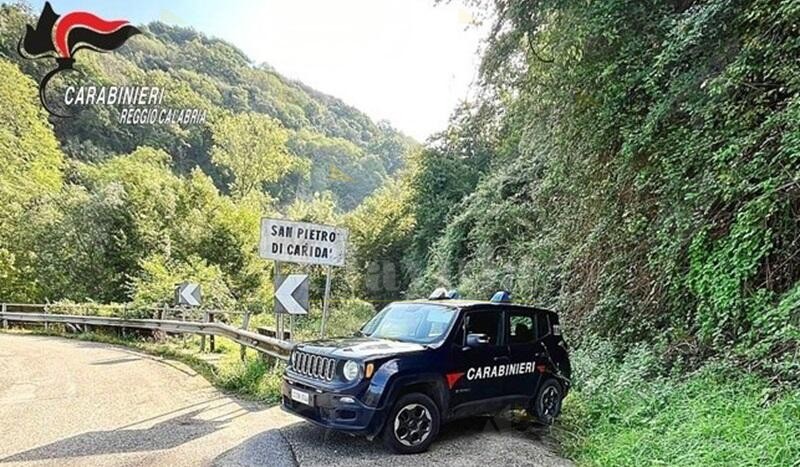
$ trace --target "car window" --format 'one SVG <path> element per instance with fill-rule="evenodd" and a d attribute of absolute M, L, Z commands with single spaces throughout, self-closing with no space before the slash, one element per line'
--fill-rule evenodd
<path fill-rule="evenodd" d="M 469 313 L 466 317 L 466 330 L 467 334 L 484 334 L 488 336 L 490 345 L 498 345 L 501 327 L 501 313 L 494 311 L 488 311 L 486 312 L 475 312 Z"/>
<path fill-rule="evenodd" d="M 538 313 L 536 317 L 537 325 L 538 323 L 537 339 L 543 338 L 550 334 L 550 330 L 549 319 L 548 315 L 545 313 Z"/>
<path fill-rule="evenodd" d="M 414 303 L 392 303 L 361 328 L 361 333 L 371 337 L 419 343 L 435 343 L 443 338 L 457 314 L 454 308 L 438 305 Z"/>
<path fill-rule="evenodd" d="M 533 316 L 525 314 L 513 312 L 509 314 L 509 344 L 522 344 L 531 343 L 536 340 L 536 328 Z"/>

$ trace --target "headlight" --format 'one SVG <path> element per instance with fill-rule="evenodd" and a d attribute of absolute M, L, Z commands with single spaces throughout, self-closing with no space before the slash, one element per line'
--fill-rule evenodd
<path fill-rule="evenodd" d="M 359 372 L 359 366 L 357 362 L 349 360 L 343 365 L 343 375 L 347 381 L 351 381 L 355 380 L 358 376 Z"/>

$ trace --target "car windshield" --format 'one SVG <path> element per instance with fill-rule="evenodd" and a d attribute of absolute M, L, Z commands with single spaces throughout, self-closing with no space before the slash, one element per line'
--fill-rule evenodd
<path fill-rule="evenodd" d="M 363 326 L 361 334 L 371 337 L 426 344 L 434 343 L 443 339 L 456 315 L 456 309 L 445 306 L 415 303 L 397 303 L 389 305 Z"/>

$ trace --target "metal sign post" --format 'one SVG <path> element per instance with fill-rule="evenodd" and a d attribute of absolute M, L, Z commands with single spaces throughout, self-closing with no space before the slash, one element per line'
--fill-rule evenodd
<path fill-rule="evenodd" d="M 280 285 L 281 280 L 280 273 L 280 262 L 276 260 L 274 263 L 274 291 L 277 291 Z M 276 337 L 281 340 L 281 335 L 280 322 L 282 318 L 277 306 L 274 306 L 275 314 L 275 323 Z M 277 298 L 274 298 L 275 302 L 277 302 Z"/>
<path fill-rule="evenodd" d="M 325 337 L 326 324 L 328 317 L 329 304 L 331 283 L 331 267 L 329 264 L 326 268 L 326 278 L 324 294 L 323 303 L 323 309 L 321 325 L 320 334 L 321 338 Z"/>

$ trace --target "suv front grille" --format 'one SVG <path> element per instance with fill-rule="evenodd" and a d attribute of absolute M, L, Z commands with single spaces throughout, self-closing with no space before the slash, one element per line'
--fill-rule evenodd
<path fill-rule="evenodd" d="M 334 358 L 326 357 L 321 356 L 299 351 L 293 351 L 291 358 L 292 368 L 297 373 L 314 378 L 327 381 L 331 381 L 335 375 L 336 361 Z"/>

